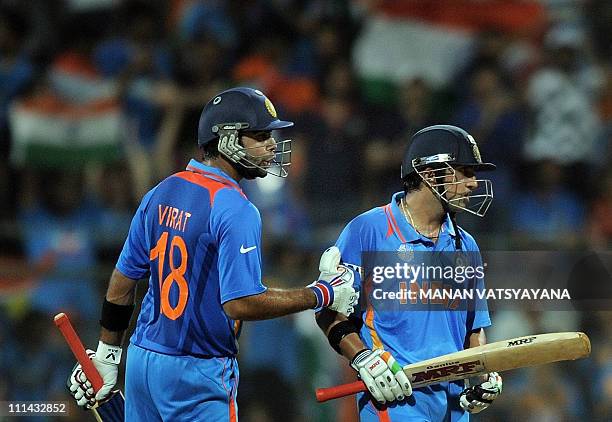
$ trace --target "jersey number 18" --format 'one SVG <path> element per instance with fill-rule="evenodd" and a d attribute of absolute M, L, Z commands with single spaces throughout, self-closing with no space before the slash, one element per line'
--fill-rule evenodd
<path fill-rule="evenodd" d="M 150 252 L 150 261 L 158 260 L 158 275 L 160 291 L 160 308 L 161 313 L 170 319 L 175 320 L 183 314 L 186 306 L 189 293 L 188 284 L 184 276 L 186 271 L 188 256 L 186 245 L 182 237 L 178 235 L 173 236 L 170 244 L 168 264 L 170 268 L 170 272 L 164 279 L 163 275 L 169 235 L 167 231 L 162 233 L 155 246 Z M 173 283 L 177 284 L 179 291 L 179 296 L 178 303 L 173 307 L 170 302 L 170 291 Z M 180 253 L 180 265 L 176 268 L 174 262 L 174 255 L 175 247 Z"/>

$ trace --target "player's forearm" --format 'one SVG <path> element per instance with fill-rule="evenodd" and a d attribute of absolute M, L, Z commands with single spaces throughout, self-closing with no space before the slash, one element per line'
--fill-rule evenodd
<path fill-rule="evenodd" d="M 223 306 L 226 313 L 230 318 L 238 320 L 262 320 L 274 318 L 314 308 L 317 304 L 317 300 L 315 295 L 312 290 L 307 288 L 297 289 L 280 289 L 270 288 L 260 294 L 237 299 L 226 302 Z"/>
<path fill-rule="evenodd" d="M 110 345 L 121 346 L 124 339 L 125 331 L 111 331 L 106 329 L 102 327 L 100 334 L 100 341 Z"/>
<path fill-rule="evenodd" d="M 342 354 L 346 359 L 350 361 L 361 351 L 367 348 L 357 333 L 353 333 L 348 335 L 341 340 L 339 344 Z"/>
<path fill-rule="evenodd" d="M 136 280 L 133 280 L 125 276 L 115 269 L 111 276 L 105 299 L 112 304 L 122 306 L 135 304 L 134 303 Z M 125 334 L 125 329 L 112 330 L 102 326 L 100 334 L 100 340 L 106 344 L 115 345 L 121 345 Z"/>
<path fill-rule="evenodd" d="M 339 343 L 339 347 L 342 355 L 350 361 L 357 353 L 366 348 L 367 348 L 357 333 L 351 333 L 342 338 Z M 343 321 L 347 321 L 348 317 L 328 309 L 324 309 L 316 315 L 316 320 L 318 325 L 327 337 L 328 337 L 332 328 L 339 323 Z"/>

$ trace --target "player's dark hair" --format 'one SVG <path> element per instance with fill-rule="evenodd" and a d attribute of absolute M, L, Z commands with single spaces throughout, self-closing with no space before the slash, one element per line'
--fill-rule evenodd
<path fill-rule="evenodd" d="M 202 155 L 202 160 L 206 161 L 209 160 L 214 160 L 218 158 L 219 156 L 218 144 L 218 140 L 210 142 L 200 146 L 200 150 Z"/>
<path fill-rule="evenodd" d="M 403 189 L 406 194 L 419 189 L 421 185 L 422 181 L 422 179 L 416 172 L 410 174 L 403 179 L 402 182 Z"/>

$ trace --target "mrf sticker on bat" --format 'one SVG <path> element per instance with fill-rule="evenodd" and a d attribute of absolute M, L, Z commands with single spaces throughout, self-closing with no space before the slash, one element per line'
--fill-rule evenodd
<path fill-rule="evenodd" d="M 454 378 L 456 379 L 463 378 L 464 375 L 477 374 L 484 371 L 484 363 L 480 360 L 473 360 L 475 361 L 463 362 L 456 361 L 438 365 L 428 365 L 424 371 L 417 372 L 412 374 L 412 382 L 415 383 L 437 381 L 442 381 L 449 378 Z M 455 377 L 460 375 L 463 377 Z"/>
<path fill-rule="evenodd" d="M 510 347 L 522 345 L 531 343 L 538 337 L 534 336 L 530 337 L 524 338 L 508 341 L 506 347 Z"/>

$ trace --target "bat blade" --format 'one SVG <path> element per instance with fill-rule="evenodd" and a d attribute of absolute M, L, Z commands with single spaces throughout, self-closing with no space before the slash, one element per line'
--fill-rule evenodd
<path fill-rule="evenodd" d="M 81 341 L 74 329 L 68 317 L 65 313 L 59 313 L 54 318 L 54 322 L 64 337 L 75 357 L 80 364 L 86 376 L 91 382 L 93 387 L 96 392 L 103 386 L 103 380 L 99 373 L 89 358 Z M 123 395 L 119 390 L 114 390 L 107 399 L 98 403 L 91 409 L 95 417 L 98 422 L 123 422 L 125 402 Z"/>
<path fill-rule="evenodd" d="M 445 381 L 454 381 L 489 372 L 498 372 L 567 360 L 573 360 L 585 357 L 590 354 L 590 341 L 584 333 L 572 332 L 532 335 L 491 343 L 405 366 L 404 370 L 415 388 Z"/>
<path fill-rule="evenodd" d="M 490 372 L 498 372 L 560 361 L 580 359 L 588 356 L 591 351 L 590 340 L 586 334 L 579 332 L 562 332 L 527 336 L 501 341 L 456 352 L 404 366 L 403 370 L 411 381 L 413 387 L 417 388 L 446 381 L 455 381 Z M 322 402 L 367 390 L 362 381 L 321 389 L 317 389 L 316 393 L 317 401 Z"/>

